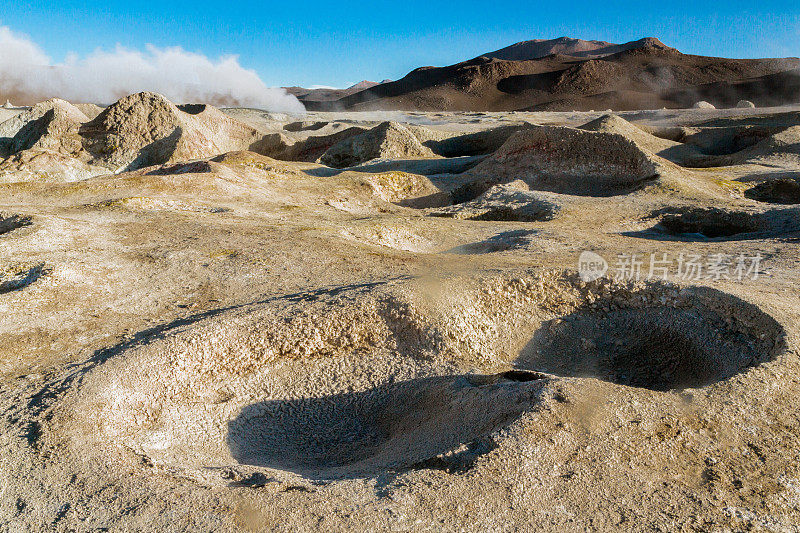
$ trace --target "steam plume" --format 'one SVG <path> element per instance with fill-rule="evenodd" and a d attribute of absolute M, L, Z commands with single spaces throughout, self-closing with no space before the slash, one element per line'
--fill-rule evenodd
<path fill-rule="evenodd" d="M 27 37 L 15 33 L 5 26 L 0 26 L 0 96 L 27 103 L 57 96 L 74 102 L 111 103 L 128 94 L 146 90 L 160 93 L 176 103 L 201 102 L 219 105 L 260 107 L 271 111 L 300 113 L 304 111 L 302 104 L 282 89 L 267 87 L 254 71 L 241 67 L 236 56 L 227 56 L 214 61 L 203 55 L 186 51 L 178 47 L 160 48 L 149 45 L 142 51 L 128 49 L 118 46 L 112 51 L 97 50 L 83 59 L 72 53 L 63 63 L 54 64 L 39 46 Z"/>

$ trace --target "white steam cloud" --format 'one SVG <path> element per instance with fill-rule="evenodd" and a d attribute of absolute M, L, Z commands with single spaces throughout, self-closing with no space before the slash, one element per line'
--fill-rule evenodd
<path fill-rule="evenodd" d="M 229 56 L 213 61 L 204 55 L 188 52 L 178 47 L 161 49 L 148 44 L 144 52 L 118 46 L 112 51 L 97 50 L 83 59 L 72 53 L 63 63 L 54 64 L 39 46 L 28 38 L 13 32 L 7 26 L 0 26 L 0 96 L 28 101 L 57 97 L 72 101 L 109 104 L 128 94 L 143 91 L 159 92 L 176 103 L 200 102 L 226 106 L 250 106 L 278 112 L 303 113 L 305 108 L 295 97 L 286 93 L 284 89 L 267 87 L 254 71 L 241 67 L 236 56 Z"/>

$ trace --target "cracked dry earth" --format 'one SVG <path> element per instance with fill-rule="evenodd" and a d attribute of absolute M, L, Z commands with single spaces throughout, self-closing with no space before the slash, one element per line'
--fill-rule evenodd
<path fill-rule="evenodd" d="M 112 143 L 102 125 L 127 116 L 118 107 L 90 121 L 59 100 L 61 123 L 42 126 L 42 114 L 20 109 L 7 134 L 0 214 L 0 528 L 4 531 L 309 531 L 583 531 L 587 530 L 796 531 L 800 522 L 800 391 L 798 270 L 800 147 L 798 108 L 597 113 L 314 113 L 300 119 L 245 109 L 209 110 L 201 106 L 175 106 L 146 93 L 125 100 L 141 122 L 151 105 L 168 118 L 143 143 L 127 137 L 139 122 L 116 124 Z M 612 279 L 618 254 L 636 254 L 648 261 L 651 254 L 762 255 L 758 279 Z M 606 276 L 585 283 L 577 274 L 578 256 L 589 249 L 612 264 Z"/>

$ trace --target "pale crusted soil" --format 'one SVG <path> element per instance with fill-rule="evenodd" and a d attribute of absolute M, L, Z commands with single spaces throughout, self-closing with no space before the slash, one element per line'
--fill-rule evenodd
<path fill-rule="evenodd" d="M 394 170 L 341 169 L 238 152 L 64 183 L 32 179 L 4 185 L 0 213 L 0 408 L 0 529 L 12 531 L 135 530 L 184 531 L 338 530 L 557 531 L 601 530 L 794 531 L 800 520 L 798 333 L 798 206 L 757 200 L 749 189 L 798 172 L 789 133 L 757 140 L 735 166 L 697 168 L 697 147 L 663 139 L 678 126 L 704 131 L 706 121 L 753 121 L 756 110 L 744 109 L 740 120 L 723 110 L 627 114 L 632 124 L 606 119 L 587 128 L 602 133 L 569 133 L 572 145 L 592 150 L 597 140 L 618 172 L 616 145 L 635 168 L 636 181 L 608 195 L 570 173 L 541 186 L 542 173 L 474 186 L 481 173 L 416 172 L 428 165 L 461 165 L 439 155 L 392 161 Z M 599 114 L 418 114 L 388 117 L 322 114 L 305 118 L 314 128 L 291 126 L 254 112 L 237 111 L 237 120 L 299 140 L 357 124 L 366 131 L 388 118 L 425 125 L 417 140 L 429 149 L 495 150 L 496 132 L 442 144 L 446 139 L 523 122 L 578 127 Z M 762 256 L 759 278 L 616 282 L 605 278 L 586 284 L 576 274 L 579 254 L 589 249 L 608 259 L 613 276 L 619 254 L 637 254 L 647 275 L 651 255 Z M 770 128 L 786 119 L 777 114 L 757 119 Z"/>

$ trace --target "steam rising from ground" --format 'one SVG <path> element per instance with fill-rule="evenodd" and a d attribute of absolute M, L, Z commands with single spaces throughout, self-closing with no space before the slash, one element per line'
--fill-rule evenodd
<path fill-rule="evenodd" d="M 74 102 L 111 103 L 128 94 L 147 90 L 160 93 L 176 103 L 201 102 L 217 105 L 258 107 L 272 111 L 300 113 L 304 111 L 302 104 L 282 89 L 267 87 L 254 71 L 243 68 L 235 56 L 229 56 L 213 61 L 204 55 L 188 52 L 178 47 L 161 49 L 148 44 L 145 51 L 131 50 L 118 46 L 112 51 L 98 50 L 83 58 L 71 54 L 63 63 L 54 64 L 39 46 L 28 38 L 13 32 L 7 27 L 0 25 L 0 95 L 26 103 L 57 96 Z"/>

